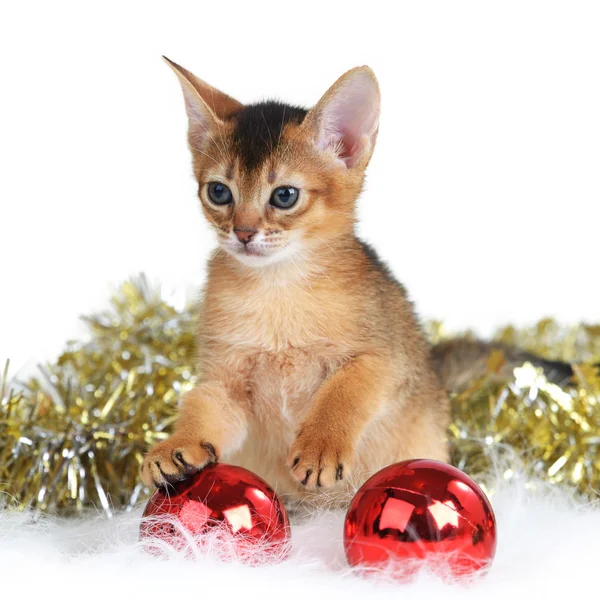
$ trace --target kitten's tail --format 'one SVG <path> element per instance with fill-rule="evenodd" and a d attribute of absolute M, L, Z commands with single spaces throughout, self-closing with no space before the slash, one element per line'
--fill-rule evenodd
<path fill-rule="evenodd" d="M 508 380 L 512 375 L 513 369 L 528 361 L 537 366 L 543 367 L 547 378 L 552 382 L 561 385 L 567 385 L 573 376 L 573 368 L 569 363 L 544 359 L 527 351 L 496 342 L 486 342 L 474 339 L 460 337 L 442 342 L 432 347 L 432 357 L 434 366 L 440 378 L 448 391 L 460 391 L 466 388 L 472 380 L 482 376 L 488 372 L 488 361 L 493 351 L 502 351 L 504 362 L 497 372 L 498 379 Z"/>

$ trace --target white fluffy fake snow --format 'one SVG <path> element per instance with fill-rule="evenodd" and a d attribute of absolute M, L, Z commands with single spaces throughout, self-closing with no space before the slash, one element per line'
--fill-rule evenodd
<path fill-rule="evenodd" d="M 527 485 L 501 484 L 493 498 L 498 524 L 498 550 L 493 566 L 486 577 L 470 583 L 448 583 L 424 572 L 411 584 L 398 584 L 382 576 L 367 579 L 347 567 L 342 546 L 343 513 L 339 512 L 321 512 L 293 524 L 293 550 L 288 560 L 280 564 L 249 566 L 236 562 L 221 562 L 210 547 L 192 560 L 176 554 L 167 559 L 148 555 L 137 540 L 140 512 L 117 515 L 111 519 L 103 517 L 63 520 L 0 511 L 0 598 L 62 598 L 66 600 L 162 598 L 177 599 L 326 598 L 454 599 L 575 598 L 580 595 L 596 598 L 600 590 L 600 509 L 591 505 L 583 505 L 557 490 L 531 491 Z"/>

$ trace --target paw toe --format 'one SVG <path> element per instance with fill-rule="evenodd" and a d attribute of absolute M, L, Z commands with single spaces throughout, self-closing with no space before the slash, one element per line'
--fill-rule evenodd
<path fill-rule="evenodd" d="M 140 470 L 141 479 L 146 486 L 162 487 L 176 483 L 183 480 L 197 472 L 209 463 L 217 461 L 217 454 L 214 446 L 209 443 L 180 444 L 167 440 L 150 451 L 145 458 Z"/>
<path fill-rule="evenodd" d="M 344 468 L 342 463 L 335 458 L 329 459 L 322 455 L 314 459 L 305 458 L 301 456 L 295 459 L 291 463 L 292 476 L 302 485 L 308 488 L 328 488 L 334 485 L 343 479 Z"/>

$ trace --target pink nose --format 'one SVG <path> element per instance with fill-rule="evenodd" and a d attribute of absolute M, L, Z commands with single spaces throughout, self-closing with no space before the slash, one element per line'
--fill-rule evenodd
<path fill-rule="evenodd" d="M 258 232 L 253 229 L 237 229 L 237 227 L 234 231 L 239 240 L 245 244 L 251 241 L 252 237 Z"/>

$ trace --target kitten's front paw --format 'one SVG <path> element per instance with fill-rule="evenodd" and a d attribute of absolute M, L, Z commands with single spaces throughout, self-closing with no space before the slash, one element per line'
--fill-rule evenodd
<path fill-rule="evenodd" d="M 145 457 L 140 470 L 141 479 L 146 486 L 164 487 L 168 484 L 172 484 L 182 480 L 195 473 L 210 463 L 217 462 L 218 458 L 214 445 L 210 443 L 184 439 L 175 435 L 153 447 Z"/>
<path fill-rule="evenodd" d="M 309 488 L 328 488 L 343 480 L 351 465 L 353 453 L 351 445 L 340 436 L 331 435 L 328 429 L 308 427 L 304 426 L 301 430 L 291 448 L 288 458 L 288 465 L 291 469 L 293 477 L 303 485 Z"/>

